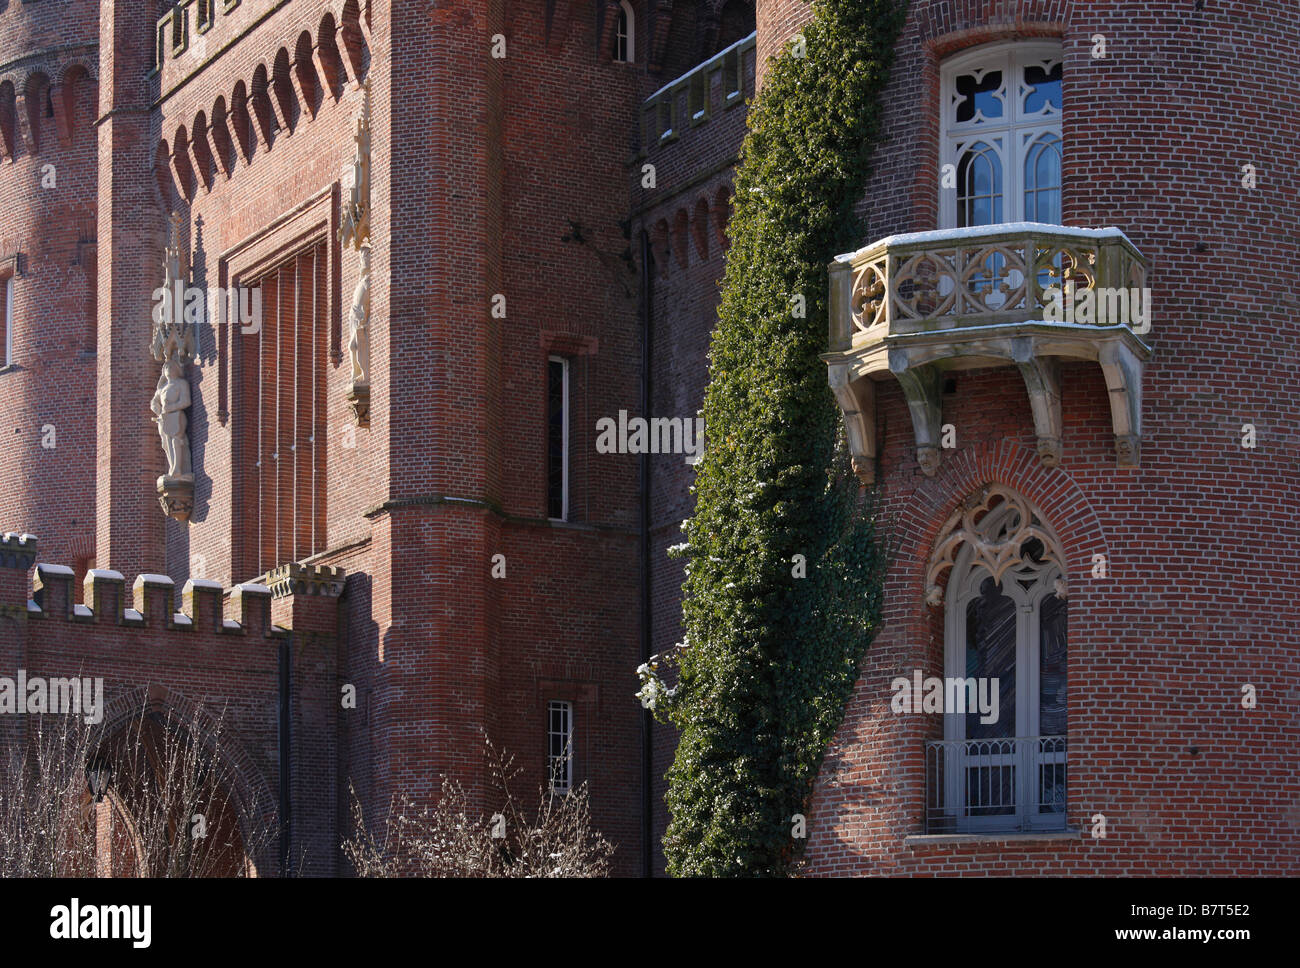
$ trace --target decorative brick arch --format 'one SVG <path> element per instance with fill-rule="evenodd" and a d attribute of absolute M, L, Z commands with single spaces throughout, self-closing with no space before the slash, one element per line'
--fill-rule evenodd
<path fill-rule="evenodd" d="M 1044 468 L 1033 449 L 1005 440 L 993 445 L 975 445 L 945 459 L 934 479 L 923 480 L 904 505 L 894 510 L 898 557 L 911 565 L 902 577 L 906 606 L 920 608 L 924 598 L 925 572 L 934 542 L 945 522 L 968 496 L 989 484 L 1002 484 L 1013 489 L 1033 504 L 1050 524 L 1059 540 L 1067 579 L 1076 579 L 1090 573 L 1095 554 L 1109 555 L 1104 531 L 1086 495 L 1065 470 Z"/>
<path fill-rule="evenodd" d="M 943 57 L 960 48 L 988 42 L 1015 38 L 1061 36 L 1069 15 L 1069 4 L 1053 0 L 930 0 L 915 6 L 919 41 L 926 50 Z"/>
<path fill-rule="evenodd" d="M 197 724 L 200 731 L 193 738 L 205 747 L 211 749 L 211 737 L 220 732 L 219 758 L 226 768 L 226 774 L 232 781 L 226 792 L 239 822 L 241 839 L 246 848 L 251 844 L 257 845 L 255 855 L 246 857 L 256 872 L 275 872 L 276 864 L 276 837 L 266 837 L 260 844 L 252 834 L 252 822 L 256 817 L 269 830 L 275 822 L 277 806 L 266 779 L 253 763 L 231 723 L 220 729 L 217 719 L 203 706 L 182 694 L 157 684 L 138 686 L 121 693 L 105 705 L 101 736 L 106 741 L 125 728 L 145 711 L 169 711 L 183 724 Z"/>

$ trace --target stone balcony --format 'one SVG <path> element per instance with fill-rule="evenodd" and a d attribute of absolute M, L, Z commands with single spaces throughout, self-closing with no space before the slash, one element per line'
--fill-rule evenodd
<path fill-rule="evenodd" d="M 1139 337 L 1150 330 L 1150 294 L 1146 287 L 1147 268 L 1139 252 L 1118 228 L 1083 229 L 1036 223 L 1015 223 L 893 236 L 834 259 L 830 265 L 828 366 L 830 383 L 843 412 L 855 471 L 864 482 L 873 483 L 876 453 L 875 382 L 891 375 L 900 382 L 912 417 L 918 461 L 927 475 L 935 474 L 940 461 L 942 376 L 949 370 L 1005 365 L 1016 365 L 1025 380 L 1043 465 L 1055 467 L 1063 454 L 1059 360 L 1087 360 L 1100 364 L 1109 392 L 1118 465 L 1135 467 L 1140 460 L 1142 370 L 1151 348 Z"/>

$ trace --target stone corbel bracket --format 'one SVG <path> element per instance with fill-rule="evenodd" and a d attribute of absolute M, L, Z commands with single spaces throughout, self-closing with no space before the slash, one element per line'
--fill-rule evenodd
<path fill-rule="evenodd" d="M 1020 371 L 1028 393 L 1041 463 L 1049 468 L 1058 466 L 1063 453 L 1060 378 L 1060 360 L 1086 360 L 1100 364 L 1107 385 L 1118 467 L 1135 467 L 1140 463 L 1142 431 L 1142 375 L 1151 349 L 1126 326 L 1096 327 L 1030 322 L 970 330 L 954 329 L 895 337 L 886 336 L 872 347 L 824 354 L 829 370 L 829 383 L 842 410 L 854 469 L 865 483 L 873 483 L 877 447 L 875 421 L 874 382 L 890 372 L 899 382 L 911 415 L 918 463 L 929 477 L 936 473 L 940 462 L 942 376 L 949 369 L 1012 364 Z"/>

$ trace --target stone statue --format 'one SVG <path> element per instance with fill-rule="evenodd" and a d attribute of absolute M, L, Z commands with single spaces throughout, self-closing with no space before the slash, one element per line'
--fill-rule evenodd
<path fill-rule="evenodd" d="M 371 156 L 369 83 L 362 87 L 362 103 L 354 138 L 356 148 L 353 157 L 348 200 L 343 206 L 339 235 L 342 245 L 354 247 L 360 255 L 360 275 L 349 312 L 350 328 L 349 354 L 352 368 L 352 377 L 348 393 L 348 400 L 358 426 L 369 426 L 369 376 L 370 362 L 368 325 L 370 312 L 369 289 L 370 259 L 370 168 Z"/>
<path fill-rule="evenodd" d="M 368 244 L 360 248 L 360 277 L 354 292 L 351 307 L 349 312 L 350 332 L 349 352 L 352 369 L 352 382 L 354 386 L 369 386 L 369 339 L 368 326 L 370 310 L 369 287 L 370 261 L 371 250 Z"/>
<path fill-rule="evenodd" d="M 191 403 L 189 383 L 182 374 L 182 364 L 174 355 L 164 363 L 155 394 L 151 403 L 167 463 L 166 478 L 181 479 L 192 476 L 190 450 L 187 432 L 188 421 L 186 411 Z"/>
<path fill-rule="evenodd" d="M 150 348 L 152 357 L 163 365 L 151 406 L 166 461 L 166 472 L 157 481 L 158 497 L 164 514 L 183 522 L 189 521 L 193 506 L 194 480 L 188 430 L 187 410 L 192 402 L 190 385 L 184 374 L 185 364 L 195 356 L 195 328 L 186 324 L 181 308 L 186 271 L 180 247 L 180 215 L 173 213 L 170 243 L 166 248 L 163 286 L 166 292 L 161 311 L 156 312 Z"/>

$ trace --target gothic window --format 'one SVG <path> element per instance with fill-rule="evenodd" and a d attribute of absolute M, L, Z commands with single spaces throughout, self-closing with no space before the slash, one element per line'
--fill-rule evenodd
<path fill-rule="evenodd" d="M 635 15 L 628 0 L 620 0 L 615 42 L 616 46 L 614 59 L 619 62 L 630 63 L 634 61 L 635 55 Z"/>
<path fill-rule="evenodd" d="M 927 576 L 927 602 L 945 607 L 945 681 L 961 683 L 952 694 L 964 696 L 964 709 L 944 708 L 944 740 L 927 744 L 927 775 L 932 787 L 928 804 L 931 829 L 963 831 L 1061 829 L 1065 819 L 1067 606 L 1063 560 L 1052 530 L 1025 498 L 1001 485 L 990 485 L 967 500 L 939 534 Z M 945 591 L 938 583 L 944 571 L 950 569 Z M 972 708 L 984 696 L 990 701 Z"/>
<path fill-rule="evenodd" d="M 941 170 L 947 174 L 941 185 L 940 225 L 947 228 L 1031 221 L 1059 224 L 1061 220 L 1062 110 L 1062 60 L 1059 44 L 1016 44 L 985 47 L 949 60 L 942 68 Z"/>

